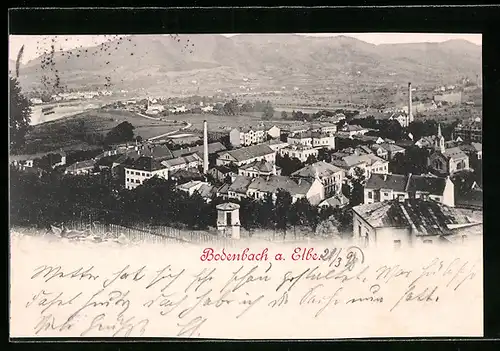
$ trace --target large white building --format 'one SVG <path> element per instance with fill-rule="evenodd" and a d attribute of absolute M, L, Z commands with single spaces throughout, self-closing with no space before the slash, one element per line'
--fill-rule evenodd
<path fill-rule="evenodd" d="M 318 149 L 313 147 L 300 144 L 293 144 L 278 150 L 281 157 L 287 156 L 291 158 L 297 158 L 302 162 L 306 162 L 309 157 L 312 156 L 317 157 L 319 153 Z"/>
<path fill-rule="evenodd" d="M 168 167 L 162 164 L 161 162 L 150 157 L 140 157 L 135 161 L 131 164 L 124 167 L 125 173 L 125 188 L 129 190 L 133 189 L 143 184 L 146 180 L 156 176 L 164 179 L 168 179 Z"/>
<path fill-rule="evenodd" d="M 327 133 L 311 131 L 307 131 L 305 132 L 293 133 L 288 136 L 287 141 L 289 145 L 296 145 L 298 144 L 315 148 L 320 148 L 335 149 L 335 137 Z"/>
<path fill-rule="evenodd" d="M 325 189 L 325 196 L 330 196 L 334 194 L 340 194 L 344 176 L 344 171 L 340 168 L 332 164 L 323 161 L 319 161 L 310 165 L 308 165 L 292 173 L 292 177 L 296 178 L 300 178 L 314 180 L 315 178 L 319 178 Z"/>
<path fill-rule="evenodd" d="M 267 139 L 267 134 L 264 128 L 235 128 L 230 131 L 229 136 L 230 141 L 231 145 L 236 147 L 245 146 L 250 146 L 248 145 L 263 143 Z"/>

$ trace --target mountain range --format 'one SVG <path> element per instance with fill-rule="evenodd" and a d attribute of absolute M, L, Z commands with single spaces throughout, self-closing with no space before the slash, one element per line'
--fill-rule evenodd
<path fill-rule="evenodd" d="M 114 89 L 180 92 L 184 90 L 213 92 L 218 89 L 244 89 L 256 91 L 270 89 L 309 89 L 333 87 L 404 84 L 409 81 L 415 84 L 445 84 L 455 82 L 462 77 L 473 79 L 481 75 L 482 57 L 482 47 L 464 40 L 451 40 L 439 43 L 389 44 L 374 45 L 348 36 L 326 37 L 316 37 L 287 34 L 275 34 L 269 35 L 245 34 L 228 37 L 214 34 L 197 35 L 140 35 L 125 36 L 97 46 L 78 48 L 68 51 L 47 53 L 21 66 L 19 81 L 24 90 L 54 91 L 53 87 L 76 89 Z M 9 61 L 10 69 L 13 63 Z"/>

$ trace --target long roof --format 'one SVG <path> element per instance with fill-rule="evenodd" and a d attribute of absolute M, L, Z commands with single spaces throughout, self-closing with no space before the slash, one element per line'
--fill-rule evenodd
<path fill-rule="evenodd" d="M 203 157 L 203 145 L 187 148 L 172 151 L 173 156 L 176 157 L 184 156 L 190 154 L 195 153 L 199 154 L 199 156 Z M 209 143 L 208 146 L 208 153 L 211 154 L 226 150 L 226 148 L 222 143 L 218 142 L 213 142 L 215 143 Z"/>
<path fill-rule="evenodd" d="M 404 201 L 393 200 L 357 206 L 353 208 L 354 212 L 361 216 L 371 227 L 376 228 L 411 228 L 418 236 L 445 235 L 452 234 L 454 227 L 481 224 L 469 218 L 456 209 L 435 201 L 429 201 L 418 199 L 409 199 Z"/>
<path fill-rule="evenodd" d="M 308 165 L 292 173 L 292 176 L 296 177 L 307 178 L 312 178 L 314 179 L 317 174 L 320 178 L 324 177 L 328 177 L 343 171 L 342 168 L 336 166 L 330 163 L 327 163 L 323 161 L 319 161 L 310 165 Z"/>
<path fill-rule="evenodd" d="M 67 171 L 73 171 L 78 169 L 93 168 L 96 163 L 97 162 L 93 159 L 89 159 L 91 160 L 86 160 L 74 163 L 66 168 Z"/>
<path fill-rule="evenodd" d="M 387 175 L 381 174 L 373 174 L 366 180 L 365 189 L 391 189 L 397 192 L 426 192 L 435 195 L 442 195 L 446 185 L 446 178 L 433 176 L 417 175 L 408 174 L 410 175 L 388 174 Z"/>
<path fill-rule="evenodd" d="M 244 165 L 239 168 L 241 170 L 247 170 L 256 171 L 264 173 L 268 173 L 273 171 L 275 166 L 277 169 L 280 168 L 264 160 L 259 160 L 261 161 L 255 161 L 251 163 Z"/>
<path fill-rule="evenodd" d="M 162 160 L 174 158 L 174 157 L 171 151 L 166 146 L 162 145 L 158 145 L 150 146 L 152 145 L 147 145 L 140 151 L 141 155 L 142 156 L 147 157 L 151 157 L 158 160 Z"/>
<path fill-rule="evenodd" d="M 274 153 L 274 151 L 268 145 L 262 144 L 254 145 L 233 150 L 227 151 L 232 157 L 238 161 L 244 161 L 250 159 L 267 155 Z"/>
<path fill-rule="evenodd" d="M 454 147 L 445 150 L 444 155 L 445 156 L 448 158 L 454 159 L 458 159 L 467 158 L 468 157 L 466 153 L 465 153 L 458 147 Z"/>
<path fill-rule="evenodd" d="M 126 168 L 131 169 L 138 170 L 142 170 L 150 172 L 166 168 L 161 162 L 151 157 L 149 157 L 142 156 L 137 159 L 130 165 L 127 165 Z"/>
<path fill-rule="evenodd" d="M 253 190 L 264 192 L 275 193 L 280 189 L 288 191 L 292 195 L 306 195 L 312 185 L 312 181 L 304 179 L 295 180 L 289 177 L 285 176 L 279 176 L 276 175 L 265 178 L 253 178 L 249 184 L 248 189 Z"/>

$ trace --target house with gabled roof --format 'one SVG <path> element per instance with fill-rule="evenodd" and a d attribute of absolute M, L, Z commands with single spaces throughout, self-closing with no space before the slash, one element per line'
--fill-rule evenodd
<path fill-rule="evenodd" d="M 239 166 L 251 163 L 255 161 L 266 160 L 267 162 L 274 163 L 276 162 L 276 152 L 267 145 L 263 144 L 259 144 L 233 150 L 225 151 L 219 153 L 216 162 L 217 165 L 226 165 L 233 164 Z"/>
<path fill-rule="evenodd" d="M 142 156 L 137 159 L 124 166 L 125 174 L 125 188 L 129 190 L 133 189 L 143 184 L 146 180 L 156 176 L 164 179 L 168 179 L 168 167 L 162 164 L 162 162 L 151 157 L 146 157 Z"/>
<path fill-rule="evenodd" d="M 364 172 L 364 176 L 368 178 L 372 173 L 377 173 L 384 174 L 388 173 L 388 166 L 389 162 L 373 154 L 368 154 L 358 155 L 354 154 L 352 155 L 344 156 L 342 157 L 332 158 L 331 163 L 336 166 L 342 168 L 344 171 L 346 176 L 355 176 L 355 169 L 358 168 L 362 169 Z"/>
<path fill-rule="evenodd" d="M 436 201 L 421 199 L 405 199 L 401 198 L 388 201 L 360 205 L 353 208 L 353 233 L 355 242 L 362 247 L 409 247 L 424 244 L 451 243 L 455 240 L 449 240 L 458 236 L 465 240 L 470 235 L 477 235 L 478 230 L 482 233 L 481 222 L 466 215 L 457 209 Z"/>
<path fill-rule="evenodd" d="M 469 158 L 467 154 L 458 147 L 452 147 L 454 148 L 445 149 L 444 152 L 440 151 L 436 151 L 429 156 L 428 161 L 428 165 L 432 170 L 438 174 L 446 175 L 450 175 L 458 171 L 465 170 L 469 169 Z"/>
<path fill-rule="evenodd" d="M 66 168 L 65 170 L 65 174 L 79 175 L 84 174 L 91 174 L 96 164 L 96 160 L 94 159 L 89 159 L 91 160 L 86 160 L 74 163 Z"/>
<path fill-rule="evenodd" d="M 325 189 L 325 196 L 329 196 L 333 194 L 340 194 L 342 185 L 344 178 L 344 170 L 341 168 L 329 163 L 323 161 L 319 161 L 310 165 L 308 165 L 292 173 L 291 177 L 296 178 L 300 178 L 312 180 L 319 178 Z"/>
<path fill-rule="evenodd" d="M 364 189 L 364 203 L 367 204 L 378 202 L 382 202 L 400 198 L 406 199 L 413 198 L 424 198 L 440 202 L 451 207 L 455 206 L 454 191 L 454 185 L 449 177 L 439 177 L 431 175 L 416 175 L 410 174 L 406 175 L 394 174 L 372 174 L 367 180 Z"/>
<path fill-rule="evenodd" d="M 267 176 L 274 175 L 281 175 L 281 168 L 277 166 L 273 163 L 268 162 L 264 160 L 256 161 L 249 164 L 242 165 L 238 169 L 238 175 L 241 175 L 251 177 Z"/>

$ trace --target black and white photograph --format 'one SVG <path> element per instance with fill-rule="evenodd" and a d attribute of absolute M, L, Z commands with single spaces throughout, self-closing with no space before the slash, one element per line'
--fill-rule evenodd
<path fill-rule="evenodd" d="M 482 35 L 463 33 L 336 33 L 37 35 L 9 35 L 9 145 L 10 337 L 166 337 L 236 339 L 483 336 L 483 290 L 482 264 L 483 226 L 482 140 Z"/>

